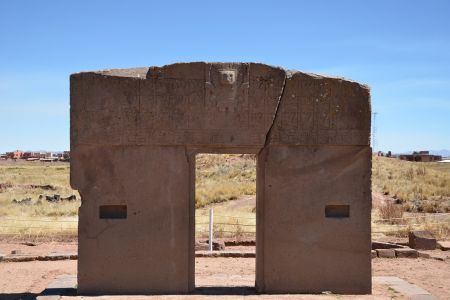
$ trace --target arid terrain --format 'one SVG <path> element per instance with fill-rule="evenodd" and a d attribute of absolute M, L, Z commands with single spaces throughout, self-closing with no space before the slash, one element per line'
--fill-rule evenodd
<path fill-rule="evenodd" d="M 69 163 L 53 163 L 0 161 L 0 254 L 8 255 L 15 251 L 18 256 L 45 255 L 53 253 L 77 253 L 76 229 L 78 208 L 81 203 L 78 193 L 69 187 Z M 431 231 L 439 240 L 450 240 L 450 224 L 449 204 L 450 198 L 450 164 L 438 163 L 413 163 L 380 157 L 373 157 L 373 185 L 372 240 L 406 243 L 408 231 L 415 229 L 425 229 Z M 196 167 L 196 238 L 204 241 L 207 237 L 209 209 L 214 208 L 214 234 L 218 240 L 255 240 L 255 229 L 256 158 L 250 155 L 198 155 Z M 429 253 L 435 258 L 401 258 L 372 258 L 373 276 L 396 276 L 426 290 L 441 299 L 450 299 L 450 255 L 448 251 L 434 250 Z M 215 297 L 207 294 L 227 294 L 231 297 L 254 294 L 255 258 L 208 258 L 196 257 L 196 285 L 199 289 L 197 297 Z M 60 274 L 76 275 L 76 260 L 57 261 L 0 262 L 0 299 L 33 299 L 41 292 Z M 386 285 L 375 282 L 373 286 L 373 297 L 383 299 L 407 299 L 404 295 Z M 227 246 L 227 250 L 254 251 L 254 246 Z"/>
<path fill-rule="evenodd" d="M 372 172 L 373 208 L 373 231 L 377 238 L 387 235 L 405 237 L 409 229 L 426 229 L 443 238 L 448 237 L 450 230 L 448 213 L 450 209 L 450 163 L 416 163 L 374 156 Z M 69 163 L 16 162 L 10 161 L 0 161 L 0 235 L 39 237 L 50 236 L 76 236 L 78 206 L 82 203 L 77 191 L 71 189 L 69 182 Z M 196 182 L 197 230 L 199 235 L 205 232 L 209 207 L 215 207 L 218 224 L 215 228 L 219 235 L 228 236 L 243 236 L 254 231 L 255 218 L 256 170 L 256 160 L 254 155 L 219 155 L 204 154 L 197 155 L 196 172 Z M 223 224 L 238 224 L 232 226 Z M 71 196 L 75 198 L 67 200 Z"/>
<path fill-rule="evenodd" d="M 1 263 L 0 274 L 0 299 L 31 299 L 43 291 L 56 276 L 64 274 L 76 274 L 76 261 L 72 260 L 65 261 L 41 261 L 6 263 Z M 255 268 L 255 258 L 196 258 L 196 288 L 205 289 L 204 293 L 216 293 L 244 295 L 255 294 L 251 288 L 254 284 Z M 450 288 L 448 284 L 450 280 L 450 261 L 441 261 L 426 259 L 382 259 L 378 258 L 372 260 L 372 268 L 373 276 L 397 276 L 426 290 L 440 299 L 450 299 Z M 373 296 L 380 296 L 380 299 L 406 299 L 406 297 L 385 285 L 374 283 L 372 292 Z M 358 299 L 358 295 L 350 298 Z M 329 295 L 323 297 L 329 299 Z M 213 294 L 210 298 L 215 298 Z M 339 299 L 344 298 L 339 295 Z"/>

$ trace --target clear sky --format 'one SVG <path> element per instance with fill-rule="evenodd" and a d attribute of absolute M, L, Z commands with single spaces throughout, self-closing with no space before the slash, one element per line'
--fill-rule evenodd
<path fill-rule="evenodd" d="M 377 112 L 377 149 L 398 151 L 450 148 L 450 1 L 360 1 L 243 1 L 110 1 L 5 1 L 0 1 L 0 152 L 16 149 L 29 150 L 65 150 L 69 148 L 69 75 L 75 72 L 100 69 L 160 65 L 183 61 L 254 61 L 311 72 L 342 76 L 367 84 L 371 87 L 373 111 Z"/>

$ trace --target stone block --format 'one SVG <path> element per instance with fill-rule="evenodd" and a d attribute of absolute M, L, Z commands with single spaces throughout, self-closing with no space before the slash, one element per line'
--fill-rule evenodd
<path fill-rule="evenodd" d="M 221 251 L 225 250 L 225 243 L 222 241 L 213 241 L 213 250 L 216 251 Z M 209 246 L 209 241 L 207 241 L 207 242 Z"/>
<path fill-rule="evenodd" d="M 375 250 L 371 250 L 371 258 L 376 258 L 377 256 L 377 252 Z"/>
<path fill-rule="evenodd" d="M 414 249 L 406 248 L 402 248 L 400 249 L 396 249 L 394 250 L 397 257 L 402 258 L 418 258 L 419 256 L 418 251 Z"/>
<path fill-rule="evenodd" d="M 383 258 L 394 258 L 396 257 L 395 250 L 393 249 L 376 249 L 376 250 L 378 257 Z"/>
<path fill-rule="evenodd" d="M 271 270 L 264 272 L 265 291 L 269 293 L 314 293 L 328 290 L 334 293 L 371 293 L 371 279 L 370 266 L 371 262 L 370 215 L 370 191 L 366 190 L 370 176 L 365 175 L 371 170 L 367 161 L 370 151 L 356 147 L 337 147 L 331 146 L 309 147 L 292 147 L 270 146 L 258 156 L 258 161 L 265 161 L 264 171 L 257 170 L 257 173 L 265 178 L 264 217 L 265 224 L 277 224 L 277 226 L 265 226 L 263 230 L 257 226 L 257 233 L 264 233 L 263 237 L 257 236 L 257 249 L 263 239 L 264 251 L 260 256 L 257 250 L 257 270 Z M 324 178 L 332 178 L 332 182 L 325 187 L 320 181 Z M 301 205 L 298 201 L 315 198 L 306 205 Z M 261 202 L 262 192 L 257 192 L 257 204 Z M 327 207 L 342 208 L 327 213 Z M 352 188 L 351 193 L 345 193 L 345 197 L 337 196 Z M 320 283 L 325 281 L 330 288 L 326 289 Z M 347 171 L 343 173 L 339 171 L 344 165 Z M 325 268 L 328 272 L 319 272 L 320 268 Z M 299 272 L 302 268 L 311 272 Z M 338 256 L 335 249 L 341 249 Z M 320 170 L 320 175 L 316 174 L 316 170 Z M 324 229 L 318 234 L 318 228 Z"/>
<path fill-rule="evenodd" d="M 195 245 L 195 251 L 205 251 L 209 249 L 209 247 L 207 243 L 203 242 L 196 242 Z"/>
<path fill-rule="evenodd" d="M 429 300 L 437 300 L 437 298 L 432 295 L 427 291 L 423 289 L 400 278 L 393 276 L 373 276 L 373 283 L 388 285 L 392 289 L 399 293 L 403 294 L 407 299 L 418 300 L 424 299 Z"/>
<path fill-rule="evenodd" d="M 406 246 L 401 245 L 393 243 L 383 242 L 376 241 L 372 241 L 372 249 L 390 249 L 401 248 L 405 248 Z"/>
<path fill-rule="evenodd" d="M 421 258 L 427 258 L 425 259 L 431 258 L 431 255 L 427 253 L 419 251 L 418 252 L 418 256 Z"/>
<path fill-rule="evenodd" d="M 325 290 L 335 293 L 366 294 L 371 292 L 371 197 L 370 182 L 372 151 L 369 144 L 371 123 L 370 91 L 368 87 L 346 79 L 328 77 L 254 63 L 213 63 L 195 62 L 155 67 L 78 73 L 71 75 L 70 97 L 71 133 L 71 186 L 79 191 L 83 202 L 79 212 L 79 231 L 78 292 L 88 294 L 123 294 L 186 293 L 195 289 L 195 155 L 199 153 L 243 153 L 258 154 L 257 175 L 257 228 L 256 287 L 258 292 L 275 293 L 319 293 Z"/>
<path fill-rule="evenodd" d="M 254 258 L 257 254 L 253 251 L 233 251 L 228 250 L 224 251 L 197 251 L 195 254 L 196 257 L 221 257 L 240 258 Z"/>
<path fill-rule="evenodd" d="M 204 250 L 209 250 L 209 240 L 205 241 L 207 242 L 196 242 L 195 246 L 195 250 L 197 251 Z M 225 245 L 224 241 L 220 241 L 220 240 L 218 241 L 213 241 L 213 250 L 216 251 L 221 251 L 225 250 Z"/>
<path fill-rule="evenodd" d="M 449 251 L 450 249 L 450 241 L 440 241 L 437 243 L 439 247 L 442 251 Z"/>
<path fill-rule="evenodd" d="M 436 249 L 436 240 L 432 233 L 428 231 L 413 231 L 409 232 L 409 245 L 411 248 L 423 250 L 432 250 Z"/>

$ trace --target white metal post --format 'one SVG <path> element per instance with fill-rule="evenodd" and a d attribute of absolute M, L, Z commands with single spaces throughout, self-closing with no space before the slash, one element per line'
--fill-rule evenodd
<path fill-rule="evenodd" d="M 209 213 L 209 251 L 213 251 L 213 208 L 210 208 Z"/>

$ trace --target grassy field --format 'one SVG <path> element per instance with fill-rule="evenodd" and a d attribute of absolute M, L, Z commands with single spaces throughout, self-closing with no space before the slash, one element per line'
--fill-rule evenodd
<path fill-rule="evenodd" d="M 230 237 L 238 239 L 254 239 L 256 231 L 256 216 L 254 212 L 255 200 L 254 196 L 249 198 L 248 205 L 238 208 L 230 206 L 225 202 L 212 205 L 214 212 L 214 236 L 222 238 L 225 237 Z M 208 209 L 196 209 L 196 234 L 197 238 L 201 237 L 208 238 L 209 207 Z"/>
<path fill-rule="evenodd" d="M 0 234 L 39 235 L 58 233 L 76 234 L 78 208 L 81 203 L 77 192 L 71 189 L 69 183 L 69 163 L 20 162 L 0 161 Z M 450 212 L 450 164 L 438 163 L 415 163 L 380 157 L 373 157 L 373 191 L 383 193 L 387 198 L 394 199 L 397 204 L 378 208 L 373 210 L 373 229 L 374 233 L 389 232 L 403 236 L 412 228 L 430 229 L 440 236 L 449 236 L 450 220 L 447 214 L 443 216 L 435 213 Z M 219 236 L 228 236 L 243 237 L 255 230 L 255 224 L 256 160 L 254 155 L 221 155 L 203 154 L 196 157 L 196 216 L 197 230 L 200 235 L 204 234 L 207 228 L 209 206 L 215 207 L 215 230 Z M 76 194 L 77 200 L 52 203 L 46 201 L 45 196 L 52 196 L 56 194 L 65 197 Z M 13 200 L 21 200 L 31 198 L 29 204 L 16 204 Z M 232 203 L 245 203 L 236 205 Z"/>
<path fill-rule="evenodd" d="M 374 157 L 373 161 L 372 176 L 372 180 L 373 190 L 383 193 L 397 200 L 398 203 L 402 204 L 404 210 L 408 212 L 423 212 L 434 213 L 438 212 L 443 213 L 450 212 L 450 163 L 421 163 L 404 161 L 382 157 Z"/>
<path fill-rule="evenodd" d="M 38 217 L 53 217 L 76 216 L 78 208 L 80 203 L 78 193 L 70 188 L 69 181 L 69 169 L 70 167 L 68 163 L 60 163 L 22 162 L 24 163 L 0 164 L 0 217 L 5 216 Z M 63 197 L 67 197 L 73 195 L 77 196 L 78 201 L 63 201 L 59 203 L 51 203 L 45 200 L 45 196 L 54 196 L 55 194 Z M 31 198 L 31 202 L 29 205 L 12 203 L 14 199 L 20 201 L 27 198 Z M 40 194 L 42 199 L 39 201 Z"/>
<path fill-rule="evenodd" d="M 61 233 L 75 235 L 76 233 L 78 208 L 81 202 L 78 193 L 70 188 L 69 181 L 69 163 L 61 163 L 22 162 L 0 161 L 0 234 L 15 235 L 21 235 L 44 236 Z M 75 195 L 78 199 L 74 201 L 63 201 L 56 203 L 51 203 L 45 200 L 45 196 L 54 196 L 55 194 L 64 197 Z M 18 204 L 13 202 L 14 200 L 21 201 L 28 198 L 30 199 L 28 204 Z"/>
<path fill-rule="evenodd" d="M 196 207 L 200 208 L 212 203 L 218 203 L 230 200 L 234 200 L 243 195 L 256 195 L 256 159 L 255 155 L 235 155 L 199 154 L 196 158 Z"/>

